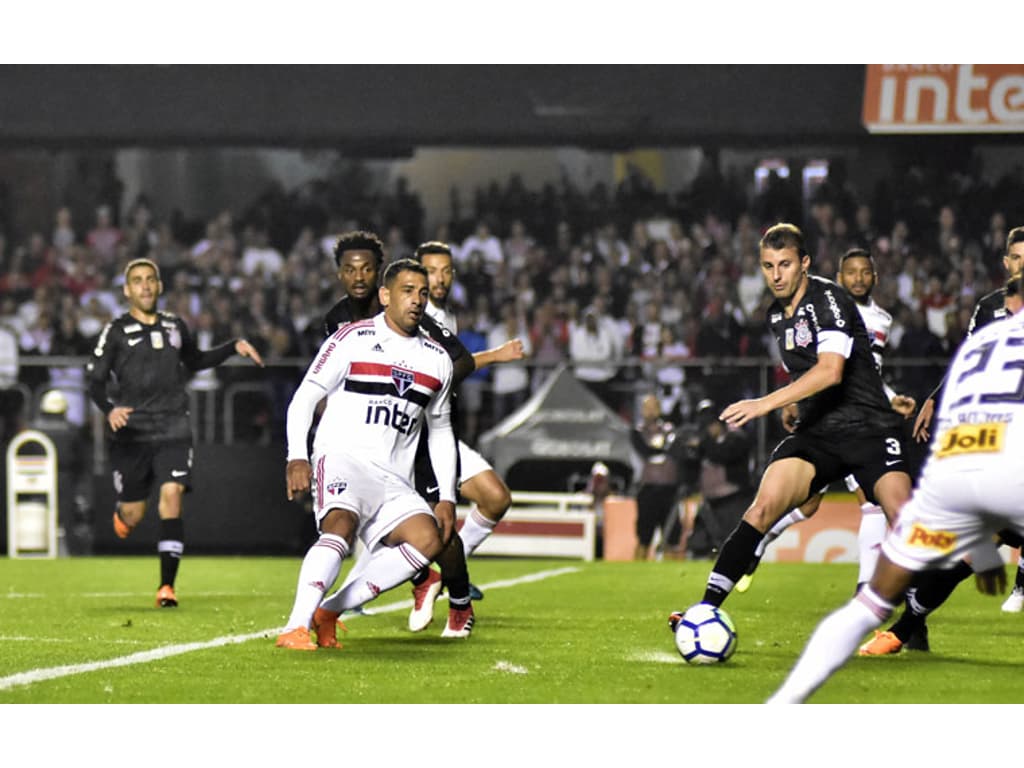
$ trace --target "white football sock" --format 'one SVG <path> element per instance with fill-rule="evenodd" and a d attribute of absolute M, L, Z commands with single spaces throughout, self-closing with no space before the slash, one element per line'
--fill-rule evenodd
<path fill-rule="evenodd" d="M 870 582 L 872 576 L 879 557 L 880 547 L 887 534 L 888 528 L 886 517 L 881 507 L 869 502 L 861 505 L 862 517 L 858 532 L 859 563 L 858 584 Z"/>
<path fill-rule="evenodd" d="M 891 615 L 894 607 L 876 595 L 870 586 L 866 586 L 856 597 L 824 619 L 817 627 L 797 662 L 781 687 L 766 703 L 773 704 L 802 703 L 839 668 L 847 661 L 867 633 L 877 627 Z"/>
<path fill-rule="evenodd" d="M 343 538 L 333 534 L 321 534 L 317 542 L 311 546 L 304 558 L 300 570 L 293 609 L 286 625 L 286 630 L 309 626 L 313 615 L 325 592 L 332 586 L 340 571 L 342 562 L 349 550 L 347 543 Z"/>
<path fill-rule="evenodd" d="M 768 545 L 782 534 L 789 527 L 797 523 L 807 519 L 799 508 L 795 508 L 779 519 L 768 531 L 764 536 L 755 551 L 755 555 L 759 558 L 762 557 Z"/>
<path fill-rule="evenodd" d="M 493 531 L 497 524 L 483 516 L 475 505 L 473 506 L 463 523 L 459 535 L 462 540 L 466 557 L 472 554 L 479 546 Z"/>
<path fill-rule="evenodd" d="M 394 547 L 383 547 L 374 554 L 361 575 L 354 579 L 350 579 L 336 592 L 321 603 L 322 608 L 340 613 L 354 609 L 374 599 L 380 594 L 387 591 L 404 582 L 430 562 L 417 550 L 406 542 Z"/>

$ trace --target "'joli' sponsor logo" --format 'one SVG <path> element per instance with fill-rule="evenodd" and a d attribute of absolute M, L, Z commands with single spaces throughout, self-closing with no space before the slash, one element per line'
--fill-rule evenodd
<path fill-rule="evenodd" d="M 1006 423 L 985 422 L 980 424 L 959 424 L 945 431 L 940 437 L 935 455 L 936 458 L 944 458 L 955 455 L 975 453 L 988 453 L 999 452 L 1003 450 Z"/>

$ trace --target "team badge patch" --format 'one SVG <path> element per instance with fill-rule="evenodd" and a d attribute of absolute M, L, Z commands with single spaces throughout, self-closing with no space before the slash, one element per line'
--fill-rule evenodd
<path fill-rule="evenodd" d="M 808 322 L 804 319 L 799 319 L 795 325 L 794 330 L 795 331 L 794 340 L 796 345 L 802 348 L 806 347 L 814 340 Z"/>
<path fill-rule="evenodd" d="M 415 374 L 411 371 L 395 367 L 391 367 L 391 374 L 392 380 L 399 395 L 403 396 L 413 384 L 415 380 Z"/>
<path fill-rule="evenodd" d="M 340 495 L 347 487 L 347 482 L 340 479 L 333 479 L 326 487 L 328 494 L 335 496 Z"/>
<path fill-rule="evenodd" d="M 164 345 L 164 341 L 163 336 L 161 332 L 157 330 L 151 331 L 150 335 L 151 345 L 153 349 L 162 349 Z"/>

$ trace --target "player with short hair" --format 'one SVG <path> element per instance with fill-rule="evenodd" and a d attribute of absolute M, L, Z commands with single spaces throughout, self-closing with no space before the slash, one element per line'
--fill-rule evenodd
<path fill-rule="evenodd" d="M 210 350 L 199 350 L 184 320 L 156 307 L 163 288 L 158 265 L 150 259 L 141 258 L 130 261 L 124 269 L 123 293 L 130 309 L 108 323 L 100 334 L 94 352 L 86 367 L 90 398 L 105 415 L 110 431 L 110 460 L 118 502 L 113 515 L 114 531 L 119 538 L 126 538 L 144 517 L 152 485 L 158 484 L 160 529 L 158 546 L 161 576 L 156 601 L 158 607 L 177 607 L 178 601 L 174 588 L 184 546 L 183 495 L 191 490 L 193 450 L 186 384 L 194 372 L 219 365 L 235 353 L 252 359 L 257 365 L 264 366 L 258 351 L 245 339 L 232 340 Z M 117 388 L 108 392 L 112 377 Z"/>
<path fill-rule="evenodd" d="M 466 557 L 472 554 L 493 531 L 511 506 L 511 491 L 482 455 L 460 439 L 458 443 L 460 468 L 459 493 L 473 505 L 458 534 Z M 417 246 L 415 256 L 426 268 L 430 282 L 429 302 L 426 312 L 440 327 L 453 336 L 458 335 L 457 316 L 447 305 L 455 274 L 452 252 L 447 244 L 437 241 L 428 241 Z M 414 605 L 409 618 L 409 627 L 414 631 L 425 629 L 432 621 L 433 603 L 440 593 L 441 579 L 430 569 L 414 577 Z M 522 359 L 528 351 L 522 339 L 512 339 L 498 347 L 472 355 L 477 369 L 493 363 L 509 362 Z M 429 465 L 422 470 L 429 475 Z M 475 599 L 480 599 L 483 593 L 479 593 Z M 445 569 L 442 562 L 442 576 Z"/>
<path fill-rule="evenodd" d="M 427 299 L 427 271 L 413 260 L 401 259 L 388 265 L 377 297 L 384 311 L 370 319 L 347 324 L 325 340 L 291 400 L 287 416 L 287 492 L 290 500 L 313 489 L 315 518 L 320 535 L 302 561 L 293 609 L 275 645 L 294 650 L 315 650 L 319 647 L 337 647 L 336 624 L 341 612 L 361 606 L 404 581 L 436 557 L 453 533 L 455 516 L 456 447 L 450 419 L 450 395 L 453 377 L 452 358 L 419 330 Z M 428 448 L 439 486 L 439 499 L 433 510 L 414 488 L 414 461 L 424 421 L 428 426 Z M 324 593 L 334 583 L 358 533 L 370 559 L 357 578 L 350 578 L 339 591 L 324 601 Z M 306 442 L 317 405 L 326 396 L 326 405 L 314 439 L 311 464 Z M 315 643 L 309 634 L 311 625 L 318 637 Z"/>
<path fill-rule="evenodd" d="M 877 281 L 877 273 L 872 255 L 863 248 L 851 248 L 840 257 L 836 280 L 853 298 L 867 331 L 876 365 L 881 372 L 884 349 L 887 345 L 893 317 L 870 296 Z M 873 502 L 869 502 L 852 475 L 845 478 L 846 487 L 856 495 L 862 514 L 858 536 L 859 562 L 858 587 L 867 581 L 873 572 L 880 545 L 887 532 L 886 518 L 881 508 Z M 821 490 L 808 501 L 783 516 L 764 537 L 746 574 L 737 585 L 737 591 L 745 591 L 756 568 L 768 545 L 794 524 L 810 518 L 817 512 L 826 489 Z M 883 380 L 883 387 L 893 409 L 907 419 L 915 412 L 916 404 L 912 397 L 898 394 Z"/>
<path fill-rule="evenodd" d="M 891 522 L 910 495 L 910 482 L 899 428 L 901 417 L 893 411 L 884 391 L 863 321 L 850 295 L 833 281 L 809 274 L 810 262 L 801 230 L 792 224 L 780 223 L 769 228 L 759 243 L 762 273 L 775 299 L 768 309 L 768 322 L 785 366 L 794 378 L 792 382 L 760 398 L 739 401 L 724 408 L 719 418 L 736 428 L 781 407 L 784 425 L 791 433 L 777 445 L 764 472 L 754 500 L 724 544 L 708 578 L 702 602 L 720 606 L 743 575 L 765 533 L 788 510 L 805 502 L 814 491 L 853 473 L 869 501 L 878 502 Z M 669 620 L 674 629 L 677 613 Z"/>
<path fill-rule="evenodd" d="M 1021 470 L 1024 447 L 1024 312 L 979 329 L 964 341 L 955 355 L 942 390 L 936 433 L 918 485 L 886 540 L 871 582 L 843 607 L 826 617 L 818 626 L 786 680 L 767 703 L 802 703 L 848 660 L 861 638 L 888 618 L 916 572 L 939 568 L 968 557 L 975 573 L 979 592 L 996 595 L 1006 589 L 1005 569 L 992 537 L 1004 529 L 1024 537 L 1024 474 Z"/>
<path fill-rule="evenodd" d="M 383 260 L 383 245 L 374 234 L 367 232 L 351 232 L 340 237 L 335 248 L 335 259 L 338 266 L 338 275 L 346 294 L 328 312 L 325 319 L 325 331 L 329 334 L 348 323 L 370 317 L 379 307 L 375 293 L 379 269 Z M 432 621 L 433 605 L 443 586 L 448 586 L 449 614 L 443 637 L 467 637 L 472 629 L 474 618 L 471 601 L 472 592 L 461 537 L 453 537 L 437 560 L 443 576 L 429 568 L 414 577 L 414 613 L 418 618 L 410 621 L 410 628 L 418 632 Z M 454 372 L 453 391 L 470 372 L 487 365 L 522 358 L 522 346 L 511 342 L 494 349 L 470 354 L 454 333 L 431 317 L 429 304 L 420 321 L 421 328 L 452 357 Z M 423 438 L 417 458 L 416 488 L 427 499 L 436 498 L 437 490 Z M 368 560 L 361 557 L 346 579 L 356 578 Z M 429 243 L 426 247 L 447 247 L 442 243 Z"/>
<path fill-rule="evenodd" d="M 913 650 L 922 637 L 927 641 L 927 618 L 945 602 L 960 583 L 965 580 L 974 572 L 970 563 L 960 560 L 951 568 L 921 572 L 915 576 L 912 587 L 908 591 L 903 612 L 899 618 L 888 630 L 875 632 L 873 637 L 861 645 L 858 652 L 863 656 L 878 656 L 898 653 L 905 648 Z M 995 319 L 1001 319 L 1018 314 L 1024 304 L 1020 291 L 1020 274 L 1007 281 L 1003 288 L 1006 312 Z M 1013 589 L 1002 606 L 1003 612 L 1019 612 L 1024 602 L 1024 559 L 1019 559 Z M 999 542 L 1018 549 L 1024 544 L 1024 539 L 1011 530 L 999 531 Z"/>

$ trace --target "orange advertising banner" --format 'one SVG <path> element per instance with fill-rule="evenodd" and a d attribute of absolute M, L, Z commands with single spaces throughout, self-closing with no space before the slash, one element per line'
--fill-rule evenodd
<path fill-rule="evenodd" d="M 869 64 L 867 68 L 861 121 L 870 133 L 1024 133 L 1024 64 Z"/>

